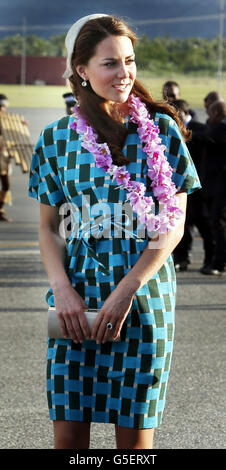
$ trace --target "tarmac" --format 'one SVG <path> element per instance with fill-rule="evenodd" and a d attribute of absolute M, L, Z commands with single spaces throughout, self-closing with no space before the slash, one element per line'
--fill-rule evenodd
<path fill-rule="evenodd" d="M 39 204 L 27 196 L 28 175 L 22 173 L 19 167 L 13 166 L 12 185 L 13 204 L 7 211 L 14 221 L 11 223 L 0 222 L 0 314 L 1 318 L 0 353 L 0 449 L 53 449 L 53 435 L 52 424 L 49 419 L 45 388 L 45 373 L 47 308 L 44 297 L 48 287 L 48 280 L 41 261 L 38 243 Z M 220 277 L 202 275 L 199 271 L 203 260 L 202 241 L 195 230 L 191 264 L 188 271 L 177 273 L 178 284 L 176 316 L 176 329 L 173 358 L 162 425 L 155 430 L 154 449 L 226 449 L 226 403 L 225 388 L 226 272 Z M 28 121 L 34 143 L 37 139 L 42 127 L 46 124 L 64 115 L 64 109 L 40 110 L 24 109 L 15 111 L 22 112 Z M 91 428 L 91 449 L 115 449 L 114 426 L 110 424 L 93 424 Z"/>

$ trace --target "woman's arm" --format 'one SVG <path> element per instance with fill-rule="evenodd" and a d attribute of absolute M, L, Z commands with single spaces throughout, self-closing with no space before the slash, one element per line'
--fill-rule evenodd
<path fill-rule="evenodd" d="M 134 266 L 120 282 L 107 299 L 101 309 L 92 331 L 92 337 L 96 338 L 98 342 L 105 342 L 113 333 L 105 327 L 109 321 L 114 325 L 114 339 L 119 335 L 123 322 L 130 310 L 135 292 L 150 280 L 162 266 L 182 238 L 184 231 L 185 216 L 186 212 L 187 194 L 184 192 L 177 194 L 180 208 L 183 210 L 184 215 L 176 229 L 169 232 L 163 239 L 159 247 L 154 248 L 154 243 L 151 242 L 144 251 Z"/>
<path fill-rule="evenodd" d="M 125 277 L 121 282 L 125 281 L 133 286 L 134 286 L 135 291 L 139 288 L 143 286 L 148 280 L 152 278 L 155 273 L 160 269 L 169 256 L 174 250 L 182 238 L 184 233 L 184 227 L 186 211 L 187 199 L 187 195 L 184 191 L 183 193 L 176 194 L 179 201 L 179 206 L 182 210 L 184 214 L 181 220 L 179 225 L 174 229 L 176 230 L 169 231 L 167 235 L 163 236 L 159 243 L 159 248 L 158 245 L 158 240 L 157 242 L 150 242 L 150 248 L 148 246 L 132 269 Z M 157 247 L 156 250 L 154 247 L 156 243 Z"/>
<path fill-rule="evenodd" d="M 66 247 L 64 241 L 59 234 L 59 222 L 58 207 L 46 205 L 41 203 L 40 208 L 39 242 L 41 255 L 44 266 L 47 273 L 54 296 L 56 310 L 60 326 L 65 337 L 68 336 L 76 342 L 80 341 L 90 336 L 90 331 L 85 317 L 83 312 L 87 307 L 84 301 L 80 296 L 73 288 L 65 270 L 64 264 Z"/>

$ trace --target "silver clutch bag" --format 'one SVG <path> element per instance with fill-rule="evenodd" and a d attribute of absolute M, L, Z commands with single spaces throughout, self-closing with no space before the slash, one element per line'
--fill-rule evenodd
<path fill-rule="evenodd" d="M 54 338 L 65 339 L 60 328 L 56 312 L 55 307 L 49 307 L 48 312 L 48 337 L 50 338 Z M 91 330 L 96 317 L 98 315 L 99 311 L 98 309 L 89 309 L 83 313 L 85 314 L 90 330 Z M 120 337 L 119 336 L 116 340 L 110 339 L 108 340 L 111 341 L 117 342 L 120 341 Z"/>

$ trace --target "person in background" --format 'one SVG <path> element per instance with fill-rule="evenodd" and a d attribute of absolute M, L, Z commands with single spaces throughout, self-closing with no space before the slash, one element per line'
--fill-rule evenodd
<path fill-rule="evenodd" d="M 7 216 L 4 206 L 6 203 L 11 204 L 12 200 L 11 192 L 10 187 L 10 176 L 12 172 L 12 167 L 10 162 L 11 158 L 6 149 L 1 135 L 1 126 L 0 129 L 0 179 L 1 183 L 0 198 L 0 221 L 5 222 L 10 222 L 13 220 Z M 9 105 L 9 102 L 7 96 L 3 94 L 0 94 L 0 113 L 6 112 Z"/>
<path fill-rule="evenodd" d="M 209 109 L 212 104 L 216 101 L 224 101 L 221 97 L 219 93 L 216 91 L 211 91 L 213 92 L 209 92 L 204 99 L 204 106 L 207 114 L 209 117 Z M 207 121 L 208 123 L 208 120 Z"/>
<path fill-rule="evenodd" d="M 169 102 L 172 102 L 180 98 L 180 91 L 178 83 L 174 81 L 168 81 L 164 83 L 162 91 L 163 99 Z"/>
<path fill-rule="evenodd" d="M 211 263 L 213 255 L 213 241 L 210 220 L 207 209 L 205 199 L 203 195 L 203 190 L 201 190 L 192 194 L 188 199 L 184 236 L 173 252 L 176 271 L 186 271 L 189 263 L 190 263 L 190 253 L 192 248 L 193 236 L 193 230 L 195 226 L 198 229 L 203 241 L 204 257 L 203 265 L 200 270 L 200 273 L 207 268 Z M 188 129 L 192 131 L 192 135 L 191 139 L 187 144 L 189 151 L 194 162 L 202 185 L 203 185 L 203 166 L 206 153 L 206 147 L 208 139 L 205 135 L 206 125 L 192 119 L 189 110 L 189 104 L 184 100 L 175 100 L 174 105 L 178 111 L 180 117 Z"/>
<path fill-rule="evenodd" d="M 209 117 L 206 131 L 206 135 L 209 140 L 204 168 L 204 194 L 209 211 L 214 244 L 214 249 L 213 258 L 211 264 L 206 267 L 204 274 L 220 275 L 223 273 L 226 259 L 226 103 L 221 99 L 212 103 L 208 108 L 208 113 Z"/>
<path fill-rule="evenodd" d="M 168 81 L 164 83 L 162 90 L 163 99 L 167 101 L 171 104 L 173 105 L 175 101 L 180 99 L 180 89 L 179 84 L 175 81 Z M 198 121 L 198 117 L 196 113 L 193 109 L 189 109 L 189 113 L 192 119 Z"/>
<path fill-rule="evenodd" d="M 68 93 L 63 94 L 63 97 L 65 101 L 66 109 L 66 114 L 69 115 L 73 114 L 74 110 L 74 105 L 75 107 L 76 101 L 74 95 L 72 93 L 68 92 Z"/>

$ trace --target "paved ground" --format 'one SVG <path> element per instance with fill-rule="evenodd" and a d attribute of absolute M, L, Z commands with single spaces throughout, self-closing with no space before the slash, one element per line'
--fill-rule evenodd
<path fill-rule="evenodd" d="M 48 283 L 40 258 L 37 239 L 37 233 L 39 212 L 37 202 L 27 198 L 27 175 L 22 175 L 18 167 L 14 167 L 12 179 L 13 205 L 7 212 L 14 218 L 12 224 L 0 223 L 0 316 L 1 320 L 0 359 L 0 388 L 1 392 L 0 409 L 0 449 L 50 449 L 53 445 L 52 425 L 48 417 L 45 390 L 46 318 L 46 306 L 44 298 Z M 225 350 L 226 300 L 225 296 L 226 273 L 220 278 L 200 275 L 199 270 L 202 260 L 202 241 L 196 236 L 193 249 L 193 260 L 187 272 L 178 274 L 178 286 L 175 346 L 165 411 L 162 426 L 155 431 L 155 449 L 221 449 L 226 447 L 225 410 Z M 92 430 L 91 448 L 102 449 L 115 449 L 113 425 L 93 424 Z M 33 120 L 31 126 L 35 141 L 41 129 L 39 111 L 24 110 L 24 116 Z M 50 122 L 64 113 L 60 110 L 52 116 L 53 110 L 45 114 L 45 123 Z"/>

